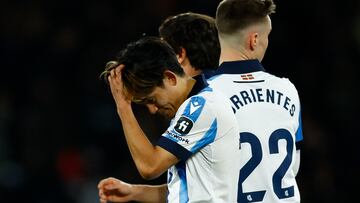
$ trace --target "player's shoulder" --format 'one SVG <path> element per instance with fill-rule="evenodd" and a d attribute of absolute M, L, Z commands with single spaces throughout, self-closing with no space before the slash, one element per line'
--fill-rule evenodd
<path fill-rule="evenodd" d="M 185 114 L 190 113 L 190 114 L 194 113 L 194 109 L 196 109 L 198 113 L 202 113 L 205 112 L 208 114 L 214 114 L 217 110 L 219 107 L 224 105 L 224 103 L 229 102 L 227 98 L 224 94 L 217 90 L 209 86 L 208 86 L 202 90 L 197 94 L 193 95 L 185 100 L 181 106 L 180 105 L 179 111 L 185 113 Z"/>
<path fill-rule="evenodd" d="M 295 86 L 294 84 L 289 78 L 281 76 L 278 76 L 271 73 L 265 72 L 263 72 L 264 76 L 269 83 L 277 84 L 277 85 L 282 87 L 285 88 L 291 89 L 295 91 L 297 91 Z"/>
<path fill-rule="evenodd" d="M 187 102 L 197 100 L 203 100 L 208 103 L 216 102 L 216 99 L 222 98 L 223 96 L 219 90 L 215 89 L 209 85 L 203 89 L 198 93 L 188 98 L 185 102 Z"/>
<path fill-rule="evenodd" d="M 198 93 L 187 98 L 181 105 L 178 110 L 178 113 L 184 115 L 189 115 L 195 113 L 195 111 L 199 114 L 203 112 L 204 107 L 208 105 L 209 99 L 209 95 L 207 94 Z"/>
<path fill-rule="evenodd" d="M 197 95 L 194 96 L 197 97 L 202 97 L 209 103 L 207 104 L 213 106 L 214 108 L 218 108 L 219 105 L 223 105 L 228 102 L 228 98 L 227 97 L 221 90 L 222 89 L 217 88 L 213 85 L 210 84 L 210 85 L 205 88 Z"/>

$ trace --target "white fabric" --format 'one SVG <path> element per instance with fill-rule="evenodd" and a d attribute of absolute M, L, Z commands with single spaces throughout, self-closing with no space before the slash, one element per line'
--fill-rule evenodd
<path fill-rule="evenodd" d="M 257 191 L 265 191 L 262 200 L 256 202 L 274 203 L 291 202 L 293 203 L 300 202 L 300 196 L 297 184 L 295 178 L 298 166 L 294 166 L 297 158 L 295 142 L 302 139 L 300 117 L 300 104 L 297 91 L 293 84 L 287 79 L 277 77 L 268 73 L 261 71 L 242 74 L 223 74 L 215 76 L 208 81 L 211 87 L 215 90 L 221 91 L 231 102 L 232 109 L 236 117 L 241 135 L 241 139 L 247 136 L 254 140 L 259 139 L 259 144 L 251 144 L 245 140 L 241 140 L 241 154 L 238 160 L 241 162 L 240 167 L 244 173 L 242 173 L 244 181 L 241 184 L 243 194 Z M 255 198 L 253 194 L 244 194 L 244 202 L 253 202 Z M 291 159 L 288 166 L 281 166 L 287 156 Z M 294 187 L 294 196 L 291 195 L 290 189 L 281 191 L 280 188 Z M 290 137 L 288 142 L 284 139 L 279 139 L 278 135 L 283 135 L 286 137 Z M 283 175 L 277 175 L 276 171 L 281 169 L 285 170 Z M 258 158 L 259 163 L 253 162 L 249 162 L 250 158 Z M 273 184 L 276 180 L 280 180 L 280 186 L 274 186 Z M 293 146 L 289 154 L 286 151 L 289 145 Z M 235 180 L 240 177 L 232 175 Z M 296 136 L 298 129 L 301 134 Z M 271 134 L 273 142 L 271 143 L 270 138 Z M 281 196 L 277 195 L 276 190 Z M 245 171 L 246 167 L 249 171 Z"/>

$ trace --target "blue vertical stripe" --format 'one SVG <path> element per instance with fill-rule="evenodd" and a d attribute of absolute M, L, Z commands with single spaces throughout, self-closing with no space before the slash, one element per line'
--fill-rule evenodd
<path fill-rule="evenodd" d="M 186 173 L 186 166 L 184 161 L 180 161 L 176 166 L 180 180 L 179 202 L 180 203 L 187 203 L 189 201 L 188 192 L 187 184 Z"/>
<path fill-rule="evenodd" d="M 296 142 L 301 141 L 303 140 L 302 125 L 301 111 L 300 110 L 299 117 L 299 122 L 298 120 L 299 124 L 298 129 L 297 129 L 295 138 Z"/>
<path fill-rule="evenodd" d="M 209 129 L 199 141 L 192 147 L 191 152 L 194 153 L 200 149 L 201 148 L 205 146 L 214 141 L 217 133 L 217 120 L 215 119 L 211 125 Z"/>

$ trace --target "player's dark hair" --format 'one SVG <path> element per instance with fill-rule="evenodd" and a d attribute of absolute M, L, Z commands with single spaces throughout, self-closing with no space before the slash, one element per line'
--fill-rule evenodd
<path fill-rule="evenodd" d="M 262 22 L 266 16 L 271 14 L 275 12 L 276 5 L 274 4 L 273 0 L 223 0 L 219 5 L 216 12 L 216 25 L 220 35 L 223 34 L 231 34 L 237 31 L 245 28 L 252 24 Z"/>
<path fill-rule="evenodd" d="M 116 61 L 110 61 L 106 66 L 105 70 L 101 75 L 105 80 L 112 69 L 116 68 L 118 65 L 122 64 L 125 66 L 122 70 L 121 75 L 125 90 L 128 93 L 135 97 L 145 97 L 153 91 L 155 87 L 159 86 L 162 87 L 163 85 L 164 71 L 169 70 L 180 76 L 184 76 L 184 71 L 178 62 L 176 55 L 171 46 L 163 40 L 153 37 L 145 37 L 137 41 L 128 44 L 125 49 L 122 50 L 118 56 Z"/>
<path fill-rule="evenodd" d="M 180 54 L 181 48 L 185 49 L 191 65 L 197 70 L 216 69 L 218 66 L 220 54 L 220 47 L 214 18 L 206 15 L 188 12 L 169 17 L 163 22 L 159 28 L 159 35 L 171 45 L 177 54 Z"/>

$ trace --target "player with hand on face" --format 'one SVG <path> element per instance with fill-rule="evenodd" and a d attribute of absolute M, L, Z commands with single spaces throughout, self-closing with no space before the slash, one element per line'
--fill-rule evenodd
<path fill-rule="evenodd" d="M 132 185 L 113 179 L 105 179 L 99 183 L 99 193 L 101 202 L 112 201 L 120 202 L 131 200 L 157 202 L 202 202 L 233 202 L 236 198 L 237 190 L 233 186 L 238 182 L 227 173 L 234 173 L 239 170 L 232 157 L 238 153 L 238 131 L 236 121 L 230 105 L 230 101 L 221 93 L 208 87 L 206 82 L 201 75 L 192 78 L 184 73 L 172 49 L 165 41 L 154 38 L 144 38 L 129 44 L 121 53 L 117 60 L 109 63 L 103 75 L 108 79 L 112 93 L 123 128 L 126 141 L 136 166 L 141 175 L 146 179 L 153 179 L 168 171 L 168 184 L 157 186 Z M 173 119 L 168 129 L 163 133 L 156 146 L 152 145 L 140 127 L 132 111 L 131 102 L 147 105 L 151 113 L 158 113 Z"/>
<path fill-rule="evenodd" d="M 169 17 L 163 22 L 159 28 L 159 34 L 161 38 L 169 43 L 174 50 L 178 60 L 186 75 L 193 77 L 203 73 L 207 76 L 218 67 L 220 52 L 220 46 L 217 34 L 217 30 L 215 24 L 215 19 L 209 16 L 196 13 L 188 12 Z M 149 200 L 158 199 L 157 197 L 166 195 L 167 189 L 167 183 L 159 186 L 143 185 L 127 184 L 115 178 L 110 177 L 100 181 L 99 186 L 99 194 L 102 194 L 107 200 L 115 202 L 125 202 L 134 199 L 139 199 L 132 197 L 142 194 L 142 198 Z M 155 112 L 152 105 L 147 105 L 150 112 Z M 139 191 L 147 191 L 145 196 L 145 193 Z"/>

